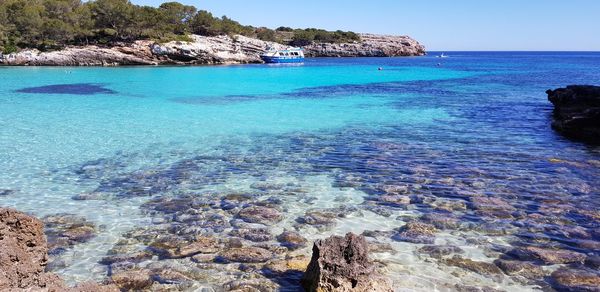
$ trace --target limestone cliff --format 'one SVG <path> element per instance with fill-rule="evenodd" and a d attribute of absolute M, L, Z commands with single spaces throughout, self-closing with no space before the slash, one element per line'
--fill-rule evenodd
<path fill-rule="evenodd" d="M 181 42 L 177 41 L 161 44 L 150 41 L 139 41 L 107 47 L 94 46 L 70 47 L 58 51 L 44 52 L 34 49 L 30 49 L 15 53 L 4 55 L 0 54 L 0 65 L 33 66 L 107 66 L 130 65 L 161 65 L 230 64 L 261 63 L 260 54 L 266 51 L 268 47 L 281 48 L 287 47 L 277 43 L 264 41 L 239 35 L 235 36 L 221 36 L 211 37 L 192 35 L 192 42 Z M 352 57 L 419 56 L 425 54 L 425 48 L 416 41 L 406 36 L 389 36 L 366 34 L 361 34 L 362 42 L 334 44 L 324 44 L 316 43 L 304 47 L 307 57 Z"/>

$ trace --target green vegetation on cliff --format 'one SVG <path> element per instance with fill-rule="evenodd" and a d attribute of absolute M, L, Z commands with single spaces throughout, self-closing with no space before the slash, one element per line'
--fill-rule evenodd
<path fill-rule="evenodd" d="M 273 41 L 295 45 L 304 45 L 314 42 L 344 42 L 359 41 L 359 36 L 352 32 L 337 31 L 333 32 L 317 29 L 294 29 L 281 27 L 276 30 L 243 25 L 225 16 L 219 18 L 214 16 L 209 12 L 175 2 L 167 2 L 157 7 L 133 5 L 129 0 L 96 0 L 84 2 L 80 0 L 0 0 L 0 50 L 6 53 L 13 52 L 21 48 L 36 48 L 44 50 L 61 48 L 66 45 L 103 44 L 112 44 L 118 42 L 128 42 L 144 39 L 149 39 L 163 42 L 174 40 L 187 40 L 190 33 L 208 36 L 239 34 L 264 40 Z"/>

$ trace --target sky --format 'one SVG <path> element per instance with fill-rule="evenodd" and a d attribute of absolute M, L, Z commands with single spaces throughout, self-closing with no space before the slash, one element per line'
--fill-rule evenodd
<path fill-rule="evenodd" d="M 357 32 L 402 35 L 409 35 L 423 44 L 431 51 L 458 51 L 463 50 L 482 51 L 600 51 L 600 0 L 369 0 L 312 0 L 290 1 L 258 0 L 177 0 L 179 2 L 212 12 L 215 16 L 225 15 L 246 25 L 273 27 L 285 26 L 300 28 L 313 27 L 331 30 L 349 30 Z M 163 2 L 176 0 L 132 0 L 136 4 L 157 6 Z"/>

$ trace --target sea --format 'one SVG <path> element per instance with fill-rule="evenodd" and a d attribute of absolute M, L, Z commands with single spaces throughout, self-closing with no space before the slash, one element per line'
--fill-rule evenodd
<path fill-rule="evenodd" d="M 600 85 L 600 52 L 445 52 L 446 58 L 438 58 L 439 51 L 423 57 L 375 58 L 309 58 L 301 65 L 272 65 L 93 67 L 0 67 L 0 206 L 15 208 L 44 220 L 51 248 L 48 269 L 73 284 L 87 280 L 104 281 L 124 270 L 152 271 L 156 287 L 187 291 L 218 291 L 248 287 L 262 291 L 298 291 L 303 268 L 289 264 L 293 260 L 307 265 L 314 241 L 351 232 L 364 235 L 372 248 L 370 256 L 380 273 L 391 279 L 395 291 L 463 291 L 490 288 L 506 291 L 547 291 L 553 284 L 551 273 L 569 263 L 548 263 L 520 257 L 516 250 L 532 247 L 577 253 L 589 258 L 600 255 L 600 148 L 563 137 L 551 128 L 553 108 L 544 91 L 573 84 Z M 498 259 L 529 261 L 542 272 L 529 278 L 493 269 Z M 165 241 L 183 245 L 202 237 L 218 242 L 209 249 L 176 256 L 164 252 Z M 288 231 L 304 239 L 293 245 L 278 235 Z M 259 249 L 258 255 L 232 256 L 231 249 L 244 253 L 250 248 Z M 426 231 L 406 229 L 409 222 L 424 224 Z M 484 269 L 471 266 L 469 260 L 483 263 Z"/>

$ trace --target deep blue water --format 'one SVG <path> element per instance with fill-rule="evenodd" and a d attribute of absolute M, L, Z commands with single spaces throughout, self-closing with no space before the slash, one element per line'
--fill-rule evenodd
<path fill-rule="evenodd" d="M 131 240 L 131 230 L 183 237 L 191 234 L 171 233 L 175 227 L 222 239 L 236 237 L 240 229 L 260 227 L 270 236 L 262 245 L 280 246 L 273 236 L 285 230 L 297 230 L 310 241 L 334 234 L 379 230 L 383 235 L 369 239 L 390 246 L 396 251 L 376 254 L 398 289 L 453 290 L 456 283 L 513 290 L 539 289 L 551 284 L 544 278 L 524 283 L 507 276 L 496 278 L 463 271 L 466 276 L 418 252 L 422 244 L 398 241 L 397 229 L 410 219 L 432 223 L 431 215 L 456 221 L 456 226 L 439 226 L 434 244 L 458 246 L 464 250 L 463 257 L 489 262 L 504 255 L 511 248 L 530 245 L 570 250 L 592 255 L 600 253 L 600 218 L 598 198 L 600 187 L 600 148 L 566 139 L 550 128 L 552 109 L 544 91 L 572 84 L 600 84 L 600 53 L 526 52 L 446 52 L 447 58 L 437 58 L 435 51 L 426 57 L 396 58 L 337 58 L 309 59 L 301 66 L 252 65 L 204 67 L 46 68 L 0 68 L 0 189 L 12 190 L 0 198 L 0 205 L 14 207 L 41 217 L 58 213 L 81 215 L 99 227 L 95 237 L 52 256 L 64 263 L 54 270 L 71 280 L 102 279 L 111 273 L 109 267 L 98 262 L 123 238 L 133 241 L 128 249 L 143 250 L 149 241 Z M 218 263 L 206 267 L 182 287 L 219 287 L 234 280 L 254 278 L 266 287 L 294 290 L 294 279 L 285 282 L 251 269 L 238 269 L 237 265 Z M 283 220 L 266 226 L 247 226 L 239 222 L 239 209 L 254 205 L 267 205 L 281 211 Z M 186 203 L 175 208 L 178 215 L 199 211 L 185 200 L 209 202 L 195 221 L 178 221 L 171 211 L 152 209 L 147 201 L 180 198 Z M 321 226 L 302 223 L 310 212 L 333 214 L 332 223 Z M 384 196 L 409 196 L 409 204 L 389 203 Z M 234 203 L 226 200 L 232 194 L 247 194 L 252 200 Z M 311 253 L 309 248 L 281 253 L 276 258 Z M 200 265 L 183 259 L 178 264 L 192 271 Z M 165 261 L 151 259 L 136 266 L 167 265 Z M 501 207 L 482 207 L 478 200 L 483 197 Z M 96 200 L 73 200 L 80 194 L 92 195 Z M 244 246 L 258 245 L 243 237 Z"/>

